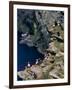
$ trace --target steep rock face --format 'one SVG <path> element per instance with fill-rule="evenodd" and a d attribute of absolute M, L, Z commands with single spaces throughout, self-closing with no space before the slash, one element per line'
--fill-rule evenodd
<path fill-rule="evenodd" d="M 64 17 L 62 13 L 64 12 L 56 11 L 46 11 L 48 10 L 44 11 L 46 10 L 42 11 L 44 10 L 40 11 L 42 10 L 34 12 L 36 13 L 36 18 L 37 20 L 42 26 L 45 25 L 50 29 L 52 26 L 52 25 L 58 23 L 56 22 L 61 23 L 62 26 L 64 22 Z"/>
<path fill-rule="evenodd" d="M 56 12 L 58 11 L 49 11 L 45 10 L 47 11 L 43 10 L 19 10 L 18 8 L 18 31 L 22 32 L 24 34 L 21 38 L 20 43 L 23 44 L 23 43 L 28 45 L 29 46 L 33 46 L 37 47 L 39 52 L 44 54 L 46 49 L 49 47 L 50 35 L 49 30 L 51 29 L 52 25 L 57 23 L 57 22 L 61 23 L 61 24 L 63 28 L 63 20 L 64 18 L 61 12 L 60 11 Z M 25 35 L 26 34 L 28 35 Z"/>
<path fill-rule="evenodd" d="M 37 79 L 43 79 L 43 75 L 42 68 L 38 65 L 34 65 L 31 67 L 31 71 L 35 73 Z"/>
<path fill-rule="evenodd" d="M 28 45 L 29 46 L 33 46 L 37 47 L 38 51 L 44 54 L 45 57 L 41 60 L 38 61 L 38 63 L 26 68 L 24 71 L 20 71 L 18 72 L 18 76 L 22 78 L 24 80 L 45 79 L 55 79 L 64 78 L 64 25 L 63 27 L 64 23 L 64 13 L 60 11 L 56 12 L 58 11 L 49 11 L 37 10 L 35 11 L 31 10 L 30 14 L 28 14 L 29 16 L 27 17 L 28 21 L 26 22 L 31 23 L 32 28 L 31 26 L 29 29 L 29 24 L 28 26 L 25 22 L 26 25 L 25 30 L 24 28 L 22 32 L 24 33 L 24 35 L 20 41 L 21 44 L 24 43 Z M 26 31 L 26 27 L 28 28 Z M 24 13 L 26 12 L 24 11 L 23 11 Z M 32 30 L 32 32 L 29 31 Z M 32 18 L 29 17 L 31 16 Z M 24 25 L 23 23 L 22 25 Z M 25 35 L 26 33 L 26 37 Z"/>
<path fill-rule="evenodd" d="M 55 26 L 51 32 L 52 32 L 51 37 L 50 35 L 51 39 L 50 37 L 49 47 L 46 49 L 45 58 L 44 56 L 43 60 L 39 60 L 37 65 L 35 64 L 30 67 L 28 67 L 23 71 L 18 72 L 18 76 L 21 77 L 22 77 L 22 79 L 26 80 L 30 79 L 31 80 L 37 79 L 35 80 L 40 79 L 55 79 L 64 78 L 64 42 L 58 39 L 57 37 L 62 37 L 60 38 L 63 40 L 64 34 L 63 33 L 64 31 L 59 27 L 61 26 Z M 59 36 L 57 34 L 58 31 L 60 34 Z M 21 72 L 22 74 L 23 72 L 23 78 L 22 76 Z M 54 35 L 58 36 L 56 37 Z M 28 72 L 28 76 L 27 74 Z M 30 72 L 32 73 L 29 73 Z"/>

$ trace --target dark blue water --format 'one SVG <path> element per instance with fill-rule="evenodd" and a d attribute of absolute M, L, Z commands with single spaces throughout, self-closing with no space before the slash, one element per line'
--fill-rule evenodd
<path fill-rule="evenodd" d="M 18 40 L 17 51 L 18 49 L 17 54 L 17 71 L 25 70 L 24 69 L 26 65 L 27 67 L 28 61 L 31 65 L 35 64 L 36 60 L 36 59 L 41 58 L 43 58 L 45 56 L 43 55 L 42 54 L 38 52 L 36 47 L 30 47 L 24 44 L 19 44 L 20 38 L 21 34 L 20 36 L 21 33 L 18 32 Z"/>

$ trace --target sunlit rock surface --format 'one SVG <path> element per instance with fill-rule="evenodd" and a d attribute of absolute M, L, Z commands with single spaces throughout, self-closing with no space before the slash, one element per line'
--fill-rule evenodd
<path fill-rule="evenodd" d="M 63 12 L 59 11 L 58 12 L 56 11 L 38 10 L 20 10 L 19 8 L 18 13 L 18 31 L 19 31 L 25 34 L 26 32 L 27 34 L 27 35 L 21 38 L 23 39 L 20 40 L 20 44 L 24 44 L 23 43 L 28 45 L 29 46 L 33 46 L 37 47 L 39 52 L 44 54 L 46 49 L 49 47 L 50 37 L 51 34 L 49 33 L 52 31 L 50 31 L 53 26 L 54 24 L 54 26 L 58 24 L 56 23 L 59 22 L 62 29 L 65 27 L 63 25 L 64 21 L 63 23 L 64 19 Z M 55 34 L 54 37 L 60 40 L 62 40 L 62 39 L 61 37 L 57 37 Z M 53 29 L 52 33 L 55 33 L 55 30 Z M 59 30 L 59 27 L 58 28 Z"/>
<path fill-rule="evenodd" d="M 38 10 L 34 11 L 33 10 L 29 11 L 23 11 L 18 13 L 23 13 L 23 17 L 24 17 L 21 22 L 20 21 L 19 19 L 19 25 L 20 23 L 22 24 L 18 26 L 20 27 L 19 32 L 20 30 L 24 33 L 27 33 L 28 31 L 28 35 L 26 37 L 22 37 L 21 41 L 20 39 L 20 44 L 24 43 L 28 45 L 29 46 L 33 46 L 37 47 L 38 51 L 43 54 L 44 54 L 45 57 L 41 60 L 39 60 L 38 64 L 35 64 L 29 67 L 27 67 L 23 70 L 25 71 L 20 71 L 17 73 L 19 77 L 23 79 L 24 80 L 45 79 L 55 79 L 64 78 L 64 13 L 59 11 L 58 12 L 56 11 L 42 11 Z M 21 17 L 20 14 L 19 17 Z M 33 31 L 30 31 L 31 30 Z"/>

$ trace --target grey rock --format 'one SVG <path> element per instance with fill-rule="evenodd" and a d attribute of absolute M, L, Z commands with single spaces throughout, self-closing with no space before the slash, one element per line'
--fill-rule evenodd
<path fill-rule="evenodd" d="M 60 21 L 58 22 L 63 23 L 63 18 L 64 18 L 60 11 L 56 12 L 58 11 L 49 11 L 45 10 L 47 11 L 43 10 L 18 10 L 18 30 L 20 30 L 24 33 L 27 33 L 28 31 L 28 35 L 26 38 L 22 38 L 22 40 L 20 42 L 21 44 L 24 43 L 28 45 L 29 46 L 33 46 L 37 47 L 39 52 L 44 53 L 45 51 L 49 46 L 50 37 L 49 30 L 55 22 L 56 21 Z M 28 38 L 29 35 L 31 37 Z M 58 38 L 58 39 L 62 40 L 59 38 Z"/>

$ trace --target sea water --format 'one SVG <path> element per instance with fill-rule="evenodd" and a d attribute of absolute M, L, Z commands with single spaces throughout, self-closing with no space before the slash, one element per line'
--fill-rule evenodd
<path fill-rule="evenodd" d="M 35 64 L 36 60 L 36 59 L 41 58 L 45 57 L 44 56 L 43 54 L 39 53 L 36 47 L 30 47 L 25 44 L 21 44 L 19 43 L 20 39 L 20 34 L 22 33 L 18 33 L 18 37 L 17 48 L 17 71 L 20 71 L 25 69 L 25 65 L 26 67 L 29 61 L 30 65 L 31 65 Z"/>

